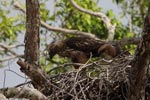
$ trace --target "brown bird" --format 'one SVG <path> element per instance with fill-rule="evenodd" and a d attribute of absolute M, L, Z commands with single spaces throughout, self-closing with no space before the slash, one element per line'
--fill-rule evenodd
<path fill-rule="evenodd" d="M 53 57 L 53 56 L 67 49 L 66 43 L 63 41 L 55 41 L 57 42 L 52 42 L 50 45 L 49 43 L 48 50 L 50 58 L 51 60 Z"/>
<path fill-rule="evenodd" d="M 73 63 L 85 64 L 88 60 L 89 58 L 87 54 L 81 51 L 72 49 L 68 49 L 58 54 L 63 57 L 65 57 L 71 58 L 71 59 Z M 74 68 L 77 69 L 81 66 L 79 65 L 74 65 Z"/>
<path fill-rule="evenodd" d="M 98 54 L 99 54 L 103 57 L 107 59 L 109 59 L 113 58 L 121 53 L 121 48 L 118 46 L 114 46 L 110 44 L 105 44 L 101 46 L 98 50 Z"/>
<path fill-rule="evenodd" d="M 76 63 L 80 63 L 84 64 L 90 57 L 90 53 L 92 53 L 92 57 L 96 57 L 103 56 L 108 59 L 112 58 L 118 55 L 120 51 L 120 48 L 116 46 L 118 45 L 113 45 L 109 43 L 104 42 L 99 40 L 96 40 L 92 38 L 86 37 L 72 37 L 74 38 L 69 38 L 65 40 L 59 41 L 54 42 L 49 45 L 48 48 L 50 58 L 52 59 L 52 57 L 56 54 L 61 55 L 59 56 L 71 58 L 72 62 Z M 75 68 L 77 68 L 80 66 L 75 66 Z"/>
<path fill-rule="evenodd" d="M 92 38 L 86 37 L 72 37 L 74 38 L 70 38 L 65 40 L 53 42 L 50 44 L 49 43 L 48 49 L 49 55 L 51 59 L 55 54 L 60 54 L 58 53 L 62 52 L 67 49 L 72 49 L 85 52 L 86 53 L 93 53 L 91 54 L 95 57 L 99 57 L 98 51 L 99 47 L 103 45 L 104 44 L 105 44 L 104 42 L 96 40 Z"/>
<path fill-rule="evenodd" d="M 105 42 L 98 40 L 93 39 L 95 38 L 85 37 L 75 37 L 67 39 L 66 38 L 65 42 L 68 47 L 74 49 L 85 52 L 89 54 L 90 53 L 92 53 L 92 56 L 95 57 L 99 57 L 100 55 L 98 53 L 98 48 L 104 44 L 105 44 Z"/>

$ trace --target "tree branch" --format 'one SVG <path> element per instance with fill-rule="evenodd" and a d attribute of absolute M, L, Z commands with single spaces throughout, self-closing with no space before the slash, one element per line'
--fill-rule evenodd
<path fill-rule="evenodd" d="M 102 19 L 102 20 L 106 25 L 108 32 L 108 38 L 106 38 L 110 41 L 112 41 L 114 38 L 115 32 L 116 24 L 112 25 L 111 22 L 111 20 L 104 14 L 100 12 L 94 12 L 83 8 L 78 5 L 73 1 L 75 0 L 70 0 L 70 1 L 73 6 L 74 7 L 80 11 L 90 15 L 98 17 Z"/>
<path fill-rule="evenodd" d="M 124 38 L 120 40 L 112 41 L 113 42 L 120 45 L 122 47 L 126 45 L 135 44 L 136 45 L 140 42 L 140 38 L 134 38 L 136 37 L 132 38 Z"/>
<path fill-rule="evenodd" d="M 30 62 L 23 62 L 20 58 L 17 62 L 17 64 L 20 66 L 20 70 L 28 76 L 32 81 L 33 86 L 37 89 L 39 90 L 44 94 L 49 94 L 50 96 L 51 90 L 51 84 L 49 80 L 48 81 L 48 76 L 44 70 L 43 71 L 42 67 L 32 62 L 28 63 Z"/>
<path fill-rule="evenodd" d="M 24 58 L 24 55 L 13 55 L 15 56 L 11 56 L 6 58 L 1 59 L 0 62 L 5 62 L 19 57 Z"/>
<path fill-rule="evenodd" d="M 76 30 L 72 30 L 61 28 L 54 27 L 49 25 L 46 23 L 42 21 L 41 22 L 41 26 L 51 31 L 58 32 L 60 32 L 66 34 L 79 35 L 89 37 L 98 39 L 97 38 L 97 37 L 91 33 L 83 32 Z"/>
<path fill-rule="evenodd" d="M 7 100 L 6 98 L 3 94 L 2 95 L 0 91 L 0 100 Z"/>
<path fill-rule="evenodd" d="M 43 21 L 39 21 L 41 22 L 41 26 L 45 28 L 50 31 L 59 32 L 66 34 L 78 35 L 83 36 L 95 38 L 97 39 L 97 38 L 94 34 L 85 32 L 83 32 L 76 30 L 72 30 L 61 28 L 59 28 L 51 26 Z M 17 2 L 15 2 L 14 5 L 15 8 L 17 8 L 24 13 L 27 11 Z"/>
<path fill-rule="evenodd" d="M 17 88 L 11 87 L 13 88 L 4 88 L 0 89 L 0 94 L 1 92 L 4 96 L 5 94 L 5 97 L 10 98 L 19 98 L 17 99 L 22 98 L 23 99 L 24 98 L 32 100 L 47 100 L 47 97 L 41 93 L 41 92 L 36 89 L 31 88 L 27 87 L 15 87 Z M 2 100 L 6 100 L 7 99 L 0 99 Z M 1 95 L 0 97 L 1 98 Z"/>
<path fill-rule="evenodd" d="M 22 44 L 10 46 L 7 46 L 1 43 L 0 42 L 0 47 L 5 50 L 2 50 L 2 52 L 5 52 L 6 50 L 6 54 L 8 52 L 12 54 L 10 55 L 9 56 L 9 57 L 1 59 L 0 58 L 0 62 L 4 62 L 18 57 L 24 58 L 24 55 L 17 54 L 17 53 L 11 50 L 11 49 L 16 48 L 21 46 L 25 46 Z"/>
<path fill-rule="evenodd" d="M 1 43 L 0 42 L 0 47 L 14 55 L 18 55 L 13 51 L 9 49 L 16 48 L 21 46 L 25 46 L 22 44 L 10 46 L 7 46 Z"/>
<path fill-rule="evenodd" d="M 16 48 L 23 46 L 24 46 L 24 44 L 20 44 L 16 45 L 7 46 L 1 43 L 0 42 L 0 47 L 7 49 L 11 49 Z"/>

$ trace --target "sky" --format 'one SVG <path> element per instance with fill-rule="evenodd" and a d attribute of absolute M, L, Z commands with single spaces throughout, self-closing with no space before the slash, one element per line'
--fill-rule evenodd
<path fill-rule="evenodd" d="M 25 75 L 21 72 L 20 71 L 19 67 L 16 63 L 17 59 L 14 60 L 10 61 L 9 61 L 5 63 L 5 67 L 1 68 L 0 69 L 0 88 L 7 87 L 12 87 L 25 82 L 27 81 L 27 78 L 22 78 L 25 77 Z M 104 12 L 108 10 L 112 9 L 113 12 L 117 15 L 118 19 L 120 19 L 119 15 L 121 12 L 121 10 L 116 5 L 112 4 L 112 0 L 100 0 L 99 4 L 97 5 L 100 5 L 103 9 Z M 53 5 L 53 0 L 49 0 L 49 1 L 46 5 L 47 8 L 51 10 L 49 11 L 53 11 L 54 3 Z M 21 43 L 23 43 L 24 37 L 23 35 L 19 35 L 18 37 L 18 41 Z M 17 49 L 16 51 L 21 54 L 24 52 L 23 48 L 19 48 L 21 49 Z M 122 22 L 124 22 L 125 25 L 127 21 L 124 21 L 127 19 L 121 19 Z M 12 15 L 14 15 L 18 13 L 21 13 L 19 12 L 15 13 L 12 13 Z M 20 1 L 24 1 L 26 0 L 22 0 Z M 23 77 L 19 77 L 22 76 L 23 76 Z M 20 75 L 17 75 L 18 74 Z"/>

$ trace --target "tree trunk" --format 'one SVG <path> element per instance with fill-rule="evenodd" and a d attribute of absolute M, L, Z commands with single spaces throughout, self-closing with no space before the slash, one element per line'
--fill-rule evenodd
<path fill-rule="evenodd" d="M 26 0 L 26 26 L 25 43 L 25 62 L 23 62 L 20 58 L 17 62 L 20 67 L 20 70 L 26 74 L 31 80 L 33 82 L 31 82 L 34 87 L 35 88 L 41 92 L 45 95 L 49 95 L 51 92 L 51 86 L 49 79 L 48 81 L 48 76 L 45 71 L 44 72 L 42 68 L 39 64 L 39 41 L 40 41 L 39 37 L 40 19 L 40 13 L 39 8 L 40 8 L 38 0 Z"/>
<path fill-rule="evenodd" d="M 145 87 L 144 87 L 146 79 L 146 74 L 147 74 L 146 72 L 148 68 L 150 61 L 150 7 L 146 17 L 145 18 L 144 27 L 142 37 L 140 42 L 137 48 L 137 49 L 134 60 L 131 63 L 132 68 L 129 74 L 129 79 L 130 83 L 128 95 L 128 100 L 145 100 Z"/>
<path fill-rule="evenodd" d="M 26 15 L 26 27 L 25 42 L 25 61 L 29 62 L 33 62 L 37 64 L 39 60 L 39 40 L 40 42 L 39 37 L 39 33 L 40 21 L 40 17 L 39 4 L 38 0 L 26 0 L 26 12 L 27 10 Z"/>

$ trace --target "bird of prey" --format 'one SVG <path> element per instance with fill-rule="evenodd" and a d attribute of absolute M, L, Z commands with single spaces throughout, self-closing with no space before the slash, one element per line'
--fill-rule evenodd
<path fill-rule="evenodd" d="M 76 63 L 80 63 L 84 64 L 90 57 L 90 54 L 92 54 L 92 57 L 97 57 L 102 56 L 107 59 L 108 59 L 112 58 L 116 56 L 120 53 L 120 49 L 119 47 L 103 41 L 92 39 L 94 38 L 86 37 L 71 37 L 73 38 L 69 38 L 61 41 L 57 41 L 50 44 L 49 43 L 48 49 L 49 55 L 51 59 L 52 59 L 55 54 L 57 54 L 63 57 L 66 57 L 71 58 L 72 62 Z M 74 66 L 75 68 L 79 68 L 79 66 Z"/>

